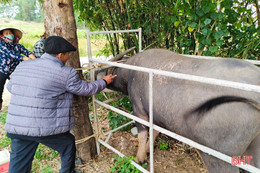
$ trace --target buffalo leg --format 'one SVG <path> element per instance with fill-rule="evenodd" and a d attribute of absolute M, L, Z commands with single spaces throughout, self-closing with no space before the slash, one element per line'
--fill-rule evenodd
<path fill-rule="evenodd" d="M 155 130 L 153 130 L 153 145 L 156 139 L 159 134 L 159 132 Z M 146 152 L 149 153 L 150 151 L 150 141 L 148 140 L 146 144 Z"/>
<path fill-rule="evenodd" d="M 147 130 L 142 130 L 144 131 L 140 131 L 138 134 L 138 139 L 139 143 L 138 146 L 138 150 L 136 158 L 136 162 L 139 163 L 143 163 L 145 162 L 147 158 L 146 151 L 146 144 L 148 136 L 148 132 Z"/>
<path fill-rule="evenodd" d="M 136 158 L 136 162 L 139 163 L 143 163 L 147 160 L 146 149 L 146 144 L 148 137 L 148 128 L 144 125 L 137 122 L 136 121 L 136 125 L 138 130 L 138 139 L 139 143 L 138 146 L 138 150 Z M 133 109 L 134 115 L 135 115 L 140 118 L 144 120 L 149 121 L 149 118 L 147 113 L 146 113 L 141 105 L 141 103 L 132 100 L 132 102 L 134 102 L 137 104 L 133 104 Z M 139 99 L 138 101 L 140 101 Z"/>

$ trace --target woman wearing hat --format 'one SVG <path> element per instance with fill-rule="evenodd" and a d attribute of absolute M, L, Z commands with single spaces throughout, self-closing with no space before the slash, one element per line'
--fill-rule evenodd
<path fill-rule="evenodd" d="M 2 95 L 6 79 L 8 79 L 10 74 L 14 71 L 16 67 L 19 63 L 20 62 L 24 60 L 35 59 L 35 56 L 22 45 L 17 43 L 22 37 L 22 33 L 19 29 L 13 28 L 6 28 L 6 27 L 0 29 L 0 109 L 1 111 L 3 99 L 2 101 Z M 20 55 L 22 54 L 26 56 L 24 56 Z"/>

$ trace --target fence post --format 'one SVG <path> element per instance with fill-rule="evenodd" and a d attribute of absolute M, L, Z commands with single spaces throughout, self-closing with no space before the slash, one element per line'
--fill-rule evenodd
<path fill-rule="evenodd" d="M 100 154 L 100 144 L 98 140 L 98 120 L 96 110 L 95 99 L 95 95 L 93 95 L 92 98 L 93 109 L 94 119 L 94 128 L 95 132 L 93 133 L 97 134 L 95 136 L 97 151 L 98 154 Z M 92 58 L 91 47 L 90 35 L 91 35 L 89 30 L 87 30 L 87 43 L 88 51 L 88 55 L 90 70 L 91 77 L 91 81 L 94 81 L 95 79 L 95 71 L 96 70 L 92 69 L 92 61 L 89 60 Z"/>
<path fill-rule="evenodd" d="M 142 52 L 142 28 L 137 29 L 139 30 L 138 34 L 139 38 L 139 52 Z"/>
<path fill-rule="evenodd" d="M 149 137 L 150 141 L 149 139 L 150 145 L 149 143 L 150 147 L 150 173 L 154 173 L 153 151 L 154 150 L 153 147 L 153 73 L 151 72 L 149 72 L 149 133 L 150 139 Z"/>

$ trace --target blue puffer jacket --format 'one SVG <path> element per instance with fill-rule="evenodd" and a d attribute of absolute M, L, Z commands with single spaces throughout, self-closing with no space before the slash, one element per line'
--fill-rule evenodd
<path fill-rule="evenodd" d="M 47 136 L 66 132 L 73 128 L 75 122 L 72 109 L 72 100 L 73 94 L 85 96 L 92 95 L 101 91 L 106 87 L 106 82 L 101 79 L 91 83 L 79 79 L 76 71 L 72 67 L 66 66 L 57 58 L 49 54 L 45 53 L 40 59 L 30 60 L 20 63 L 10 77 L 12 77 L 8 84 L 7 88 L 11 94 L 11 99 L 8 111 L 5 128 L 8 133 L 21 135 L 34 136 Z"/>

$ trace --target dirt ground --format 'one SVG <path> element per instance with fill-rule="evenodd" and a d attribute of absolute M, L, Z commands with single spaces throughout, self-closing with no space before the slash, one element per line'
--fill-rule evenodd
<path fill-rule="evenodd" d="M 154 173 L 197 173 L 199 172 L 204 173 L 208 172 L 197 151 L 193 148 L 189 146 L 162 134 L 160 134 L 155 143 L 154 150 Z M 126 156 L 135 156 L 137 152 L 138 145 L 138 141 L 137 136 L 133 136 L 130 131 L 118 131 L 113 133 L 108 142 L 108 144 L 117 149 Z M 110 167 L 113 166 L 114 160 L 113 155 L 117 155 L 110 150 L 101 145 L 101 152 L 99 156 L 95 159 L 88 163 L 84 165 L 78 166 L 78 169 L 85 173 L 88 172 L 92 173 L 101 172 L 110 172 Z M 110 130 L 109 123 L 106 117 L 106 112 L 102 109 L 98 109 L 98 112 L 102 114 L 102 117 L 99 117 L 99 128 L 106 132 Z M 168 148 L 165 150 L 160 150 L 159 147 L 163 140 L 168 144 Z M 104 142 L 107 136 L 101 135 Z M 147 169 L 149 170 L 149 156 Z"/>
<path fill-rule="evenodd" d="M 199 156 L 196 150 L 192 148 L 165 135 L 159 135 L 155 143 L 154 156 L 154 173 L 197 173 L 199 172 L 204 173 L 208 172 L 205 166 Z M 117 155 L 108 149 L 101 145 L 101 153 L 94 159 L 83 165 L 77 165 L 78 170 L 85 173 L 106 173 L 110 172 L 110 167 L 113 166 L 114 160 L 113 155 Z M 137 137 L 132 135 L 130 131 L 118 131 L 112 135 L 108 143 L 115 148 L 121 152 L 126 156 L 135 156 L 137 152 L 138 142 Z M 102 130 L 109 131 L 110 129 L 108 121 L 106 118 L 106 112 L 102 109 L 102 115 L 99 119 L 99 126 Z M 10 101 L 10 95 L 5 88 L 3 96 L 3 110 L 6 111 Z M 59 159 L 56 160 L 42 163 L 44 164 L 52 165 L 52 168 L 56 163 L 57 167 L 52 170 L 57 173 L 60 166 Z M 168 145 L 167 150 L 160 150 L 159 146 L 162 142 L 163 139 Z M 4 133 L 3 126 L 1 129 L 1 133 Z M 149 161 L 148 163 L 147 169 L 149 169 Z M 103 136 L 103 140 L 105 140 L 105 136 Z"/>
<path fill-rule="evenodd" d="M 206 168 L 199 157 L 196 151 L 188 146 L 172 139 L 170 139 L 166 136 L 160 135 L 159 140 L 158 138 L 155 145 L 154 160 L 154 172 L 157 173 L 207 173 Z M 118 132 L 113 135 L 108 143 L 128 157 L 129 155 L 134 156 L 136 155 L 138 142 L 136 138 L 132 136 L 129 132 Z M 84 173 L 89 172 L 93 173 L 96 172 L 109 172 L 110 167 L 113 166 L 114 159 L 112 157 L 114 153 L 105 147 L 101 147 L 101 154 L 94 160 L 82 166 L 78 166 L 79 170 L 83 171 Z M 164 140 L 168 143 L 169 147 L 167 150 L 160 150 L 158 146 L 161 140 Z M 148 168 L 149 170 L 149 163 Z"/>

